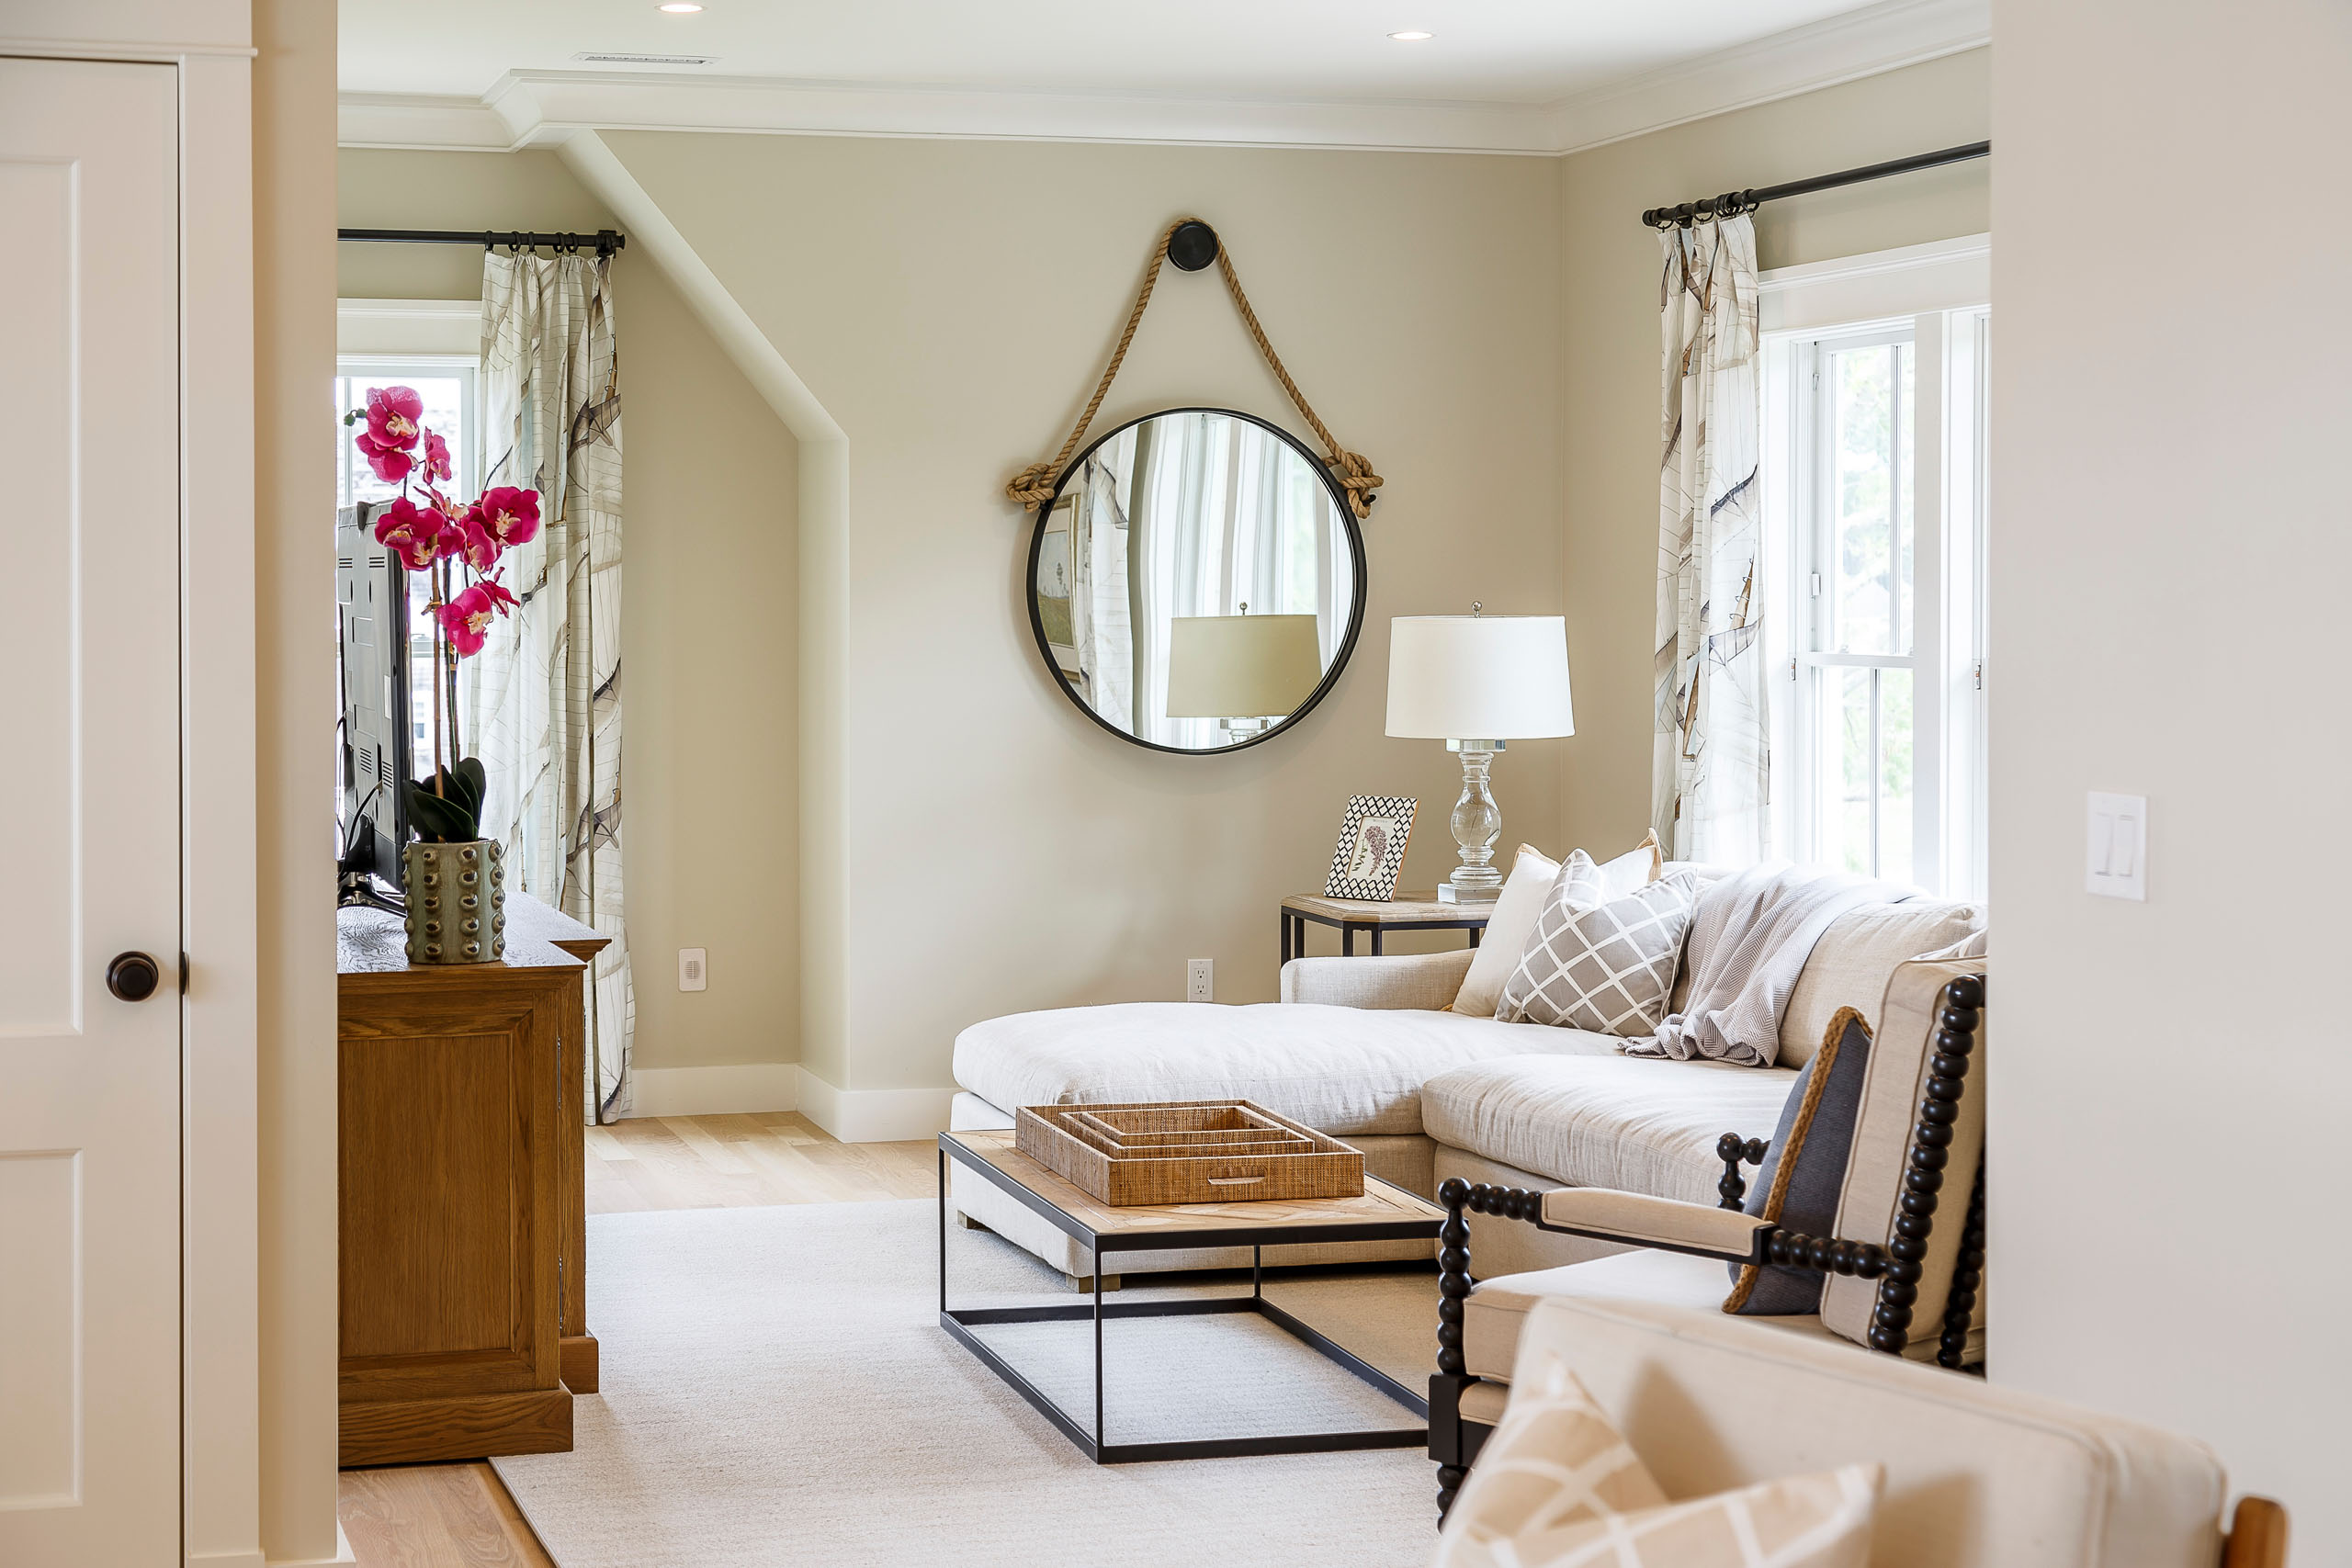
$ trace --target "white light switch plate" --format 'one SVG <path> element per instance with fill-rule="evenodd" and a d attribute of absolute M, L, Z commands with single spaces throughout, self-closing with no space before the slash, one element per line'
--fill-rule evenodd
<path fill-rule="evenodd" d="M 1214 963 L 1212 959 L 1202 958 L 1188 961 L 1186 999 L 1192 1002 L 1211 1002 L 1214 998 Z"/>
<path fill-rule="evenodd" d="M 2089 792 L 2087 801 L 2086 887 L 2090 894 L 2138 901 L 2146 900 L 2147 799 L 2143 796 Z"/>
<path fill-rule="evenodd" d="M 699 992 L 707 989 L 707 953 L 702 949 L 683 949 L 678 951 L 678 989 L 683 992 Z"/>

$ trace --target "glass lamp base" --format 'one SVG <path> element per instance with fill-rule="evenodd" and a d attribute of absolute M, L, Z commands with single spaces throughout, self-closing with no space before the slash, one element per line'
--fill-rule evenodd
<path fill-rule="evenodd" d="M 1490 886 L 1470 885 L 1462 886 L 1449 881 L 1437 888 L 1437 898 L 1440 903 L 1459 904 L 1491 903 L 1498 899 L 1500 890 L 1499 884 Z"/>

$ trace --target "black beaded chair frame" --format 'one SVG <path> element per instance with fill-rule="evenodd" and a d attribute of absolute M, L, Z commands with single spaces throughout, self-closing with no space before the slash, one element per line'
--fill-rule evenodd
<path fill-rule="evenodd" d="M 1907 1347 L 1927 1251 L 1984 1007 L 1985 976 L 1957 976 L 1941 989 L 1931 1061 L 1915 1120 L 1897 1214 L 1886 1245 L 1811 1236 L 1775 1225 L 1758 1228 L 1747 1254 L 1661 1242 L 1644 1242 L 1645 1247 L 1743 1264 L 1775 1265 L 1880 1280 L 1868 1341 L 1871 1349 L 1899 1356 Z M 1465 1212 L 1521 1221 L 1554 1233 L 1623 1243 L 1623 1235 L 1550 1224 L 1543 1218 L 1543 1192 L 1452 1179 L 1441 1185 L 1437 1196 L 1449 1213 L 1441 1232 L 1439 1354 L 1429 1397 L 1430 1457 L 1439 1464 L 1439 1512 L 1442 1519 L 1491 1427 L 1460 1416 L 1462 1392 L 1482 1380 L 1467 1374 L 1463 1348 L 1464 1306 L 1473 1288 Z M 1984 1260 L 1984 1161 L 1978 1161 L 1935 1359 L 1945 1368 L 1962 1370 Z M 1721 1209 L 1738 1210 L 1747 1195 L 1742 1164 L 1760 1164 L 1769 1149 L 1767 1142 L 1726 1133 L 1716 1146 L 1725 1169 L 1717 1188 Z"/>

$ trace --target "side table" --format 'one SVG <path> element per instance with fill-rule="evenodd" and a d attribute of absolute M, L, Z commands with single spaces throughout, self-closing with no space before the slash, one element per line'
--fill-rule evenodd
<path fill-rule="evenodd" d="M 1477 947 L 1494 905 L 1490 903 L 1469 905 L 1439 902 L 1433 893 L 1405 893 L 1388 901 L 1347 899 L 1302 895 L 1284 897 L 1281 907 L 1281 962 L 1305 955 L 1305 932 L 1308 921 L 1340 929 L 1344 956 L 1354 956 L 1356 933 L 1369 931 L 1372 955 L 1383 954 L 1385 932 L 1453 929 L 1467 931 L 1470 947 Z"/>

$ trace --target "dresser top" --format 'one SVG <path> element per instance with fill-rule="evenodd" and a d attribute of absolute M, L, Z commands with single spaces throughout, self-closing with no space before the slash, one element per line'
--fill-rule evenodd
<path fill-rule="evenodd" d="M 511 969 L 578 968 L 609 942 L 595 931 L 526 895 L 509 892 L 505 906 L 507 920 L 504 951 L 500 964 Z M 405 931 L 401 917 L 381 909 L 354 906 L 337 910 L 338 974 L 345 975 L 383 975 L 411 972 L 461 972 L 493 967 L 487 964 L 411 965 L 405 955 Z"/>

